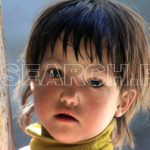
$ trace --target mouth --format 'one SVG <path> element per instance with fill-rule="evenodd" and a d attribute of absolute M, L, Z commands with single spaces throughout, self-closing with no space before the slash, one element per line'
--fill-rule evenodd
<path fill-rule="evenodd" d="M 54 116 L 57 121 L 61 122 L 70 123 L 74 123 L 79 121 L 72 115 L 68 113 L 60 113 L 58 114 L 57 114 Z"/>

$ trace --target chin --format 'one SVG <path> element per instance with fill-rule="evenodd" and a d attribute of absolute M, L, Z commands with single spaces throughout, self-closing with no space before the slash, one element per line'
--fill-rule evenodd
<path fill-rule="evenodd" d="M 71 137 L 64 135 L 66 136 L 60 136 L 56 138 L 54 137 L 57 141 L 62 142 L 68 144 L 79 142 L 76 137 Z"/>

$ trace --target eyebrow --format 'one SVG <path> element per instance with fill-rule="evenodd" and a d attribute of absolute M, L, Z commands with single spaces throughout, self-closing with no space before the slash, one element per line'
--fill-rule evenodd
<path fill-rule="evenodd" d="M 107 72 L 107 68 L 104 68 L 104 69 L 103 68 L 95 68 L 95 67 L 91 67 L 91 69 L 87 71 L 87 73 L 90 73 L 90 72 L 94 74 L 96 74 L 96 73 L 99 74 L 100 73 L 100 74 L 103 74 L 104 76 L 107 76 L 107 73 L 109 73 Z M 93 69 L 95 69 L 93 70 Z M 92 71 L 93 70 L 93 71 Z M 94 71 L 95 70 L 95 71 Z M 110 75 L 111 75 L 111 74 Z"/>
<path fill-rule="evenodd" d="M 63 63 L 67 61 L 63 60 L 55 58 L 56 59 L 47 57 L 43 60 L 42 64 L 47 63 L 53 63 L 54 62 L 62 64 L 62 63 L 65 64 Z"/>
<path fill-rule="evenodd" d="M 106 69 L 97 68 L 93 67 L 92 66 L 90 71 L 94 72 L 99 72 L 106 73 Z M 94 71 L 92 71 L 92 70 L 93 70 Z"/>

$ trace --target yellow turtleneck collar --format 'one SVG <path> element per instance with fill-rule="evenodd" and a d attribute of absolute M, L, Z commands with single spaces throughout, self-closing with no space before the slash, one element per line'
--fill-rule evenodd
<path fill-rule="evenodd" d="M 60 142 L 52 138 L 46 137 L 41 135 L 41 125 L 40 123 L 36 123 L 29 125 L 26 129 L 26 133 L 32 136 L 33 137 L 30 143 L 30 146 L 31 150 L 112 150 L 113 148 L 113 147 L 110 136 L 114 127 L 114 120 L 112 120 L 110 124 L 109 124 L 105 130 L 98 135 L 88 140 L 71 144 L 68 144 Z"/>

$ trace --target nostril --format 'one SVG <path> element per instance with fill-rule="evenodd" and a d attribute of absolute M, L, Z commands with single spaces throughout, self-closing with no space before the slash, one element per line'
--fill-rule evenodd
<path fill-rule="evenodd" d="M 73 90 L 72 94 L 69 89 L 65 91 L 67 92 L 66 93 L 62 92 L 60 96 L 60 102 L 64 104 L 65 105 L 73 107 L 71 106 L 77 106 L 78 105 L 80 101 L 79 100 L 78 93 L 74 92 Z"/>
<path fill-rule="evenodd" d="M 64 97 L 60 99 L 60 101 L 69 105 L 76 105 L 80 102 L 79 101 L 78 97 Z"/>

